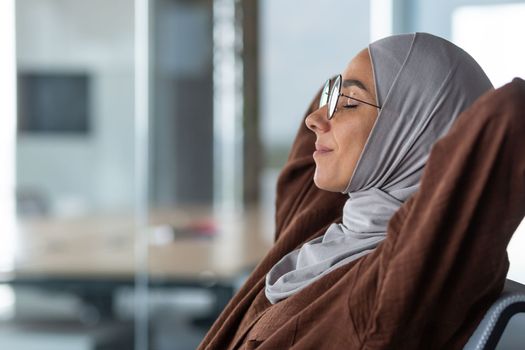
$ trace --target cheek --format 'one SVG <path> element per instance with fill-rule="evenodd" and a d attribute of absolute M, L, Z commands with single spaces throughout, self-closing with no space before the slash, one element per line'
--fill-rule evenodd
<path fill-rule="evenodd" d="M 364 129 L 362 125 L 356 125 L 354 129 L 338 135 L 338 155 L 337 163 L 340 182 L 344 182 L 344 186 L 346 187 L 350 181 L 352 175 L 366 143 L 368 135 L 368 129 Z"/>

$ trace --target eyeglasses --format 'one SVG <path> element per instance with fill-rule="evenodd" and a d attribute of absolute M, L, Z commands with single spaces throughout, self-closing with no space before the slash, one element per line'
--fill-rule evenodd
<path fill-rule="evenodd" d="M 342 93 L 341 94 L 342 76 L 338 75 L 335 79 L 333 84 L 331 87 L 331 79 L 327 80 L 322 90 L 319 103 L 319 108 L 323 107 L 324 105 L 328 104 L 327 113 L 327 118 L 328 120 L 332 119 L 334 115 L 337 110 L 337 106 L 339 99 L 341 96 L 363 103 L 379 109 L 381 109 L 381 107 L 354 97 L 349 96 Z"/>

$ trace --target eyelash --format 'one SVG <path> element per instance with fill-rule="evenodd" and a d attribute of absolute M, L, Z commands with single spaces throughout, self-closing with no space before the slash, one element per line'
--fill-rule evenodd
<path fill-rule="evenodd" d="M 346 104 L 342 106 L 344 107 L 343 108 L 347 109 L 351 109 L 359 107 L 358 106 L 358 104 Z"/>

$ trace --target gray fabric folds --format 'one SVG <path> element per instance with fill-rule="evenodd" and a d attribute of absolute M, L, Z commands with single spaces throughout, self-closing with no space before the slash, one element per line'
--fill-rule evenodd
<path fill-rule="evenodd" d="M 265 293 L 270 302 L 275 303 L 298 292 L 331 271 L 373 251 L 381 241 L 385 239 L 388 221 L 399 208 L 418 188 L 421 176 L 433 144 L 448 131 L 457 116 L 492 86 L 488 78 L 473 58 L 460 48 L 441 38 L 425 33 L 416 33 L 387 37 L 369 45 L 369 52 L 372 63 L 378 103 L 382 107 L 345 192 L 350 196 L 344 207 L 342 223 L 333 223 L 324 235 L 304 244 L 301 248 L 291 252 L 282 258 L 267 274 Z"/>

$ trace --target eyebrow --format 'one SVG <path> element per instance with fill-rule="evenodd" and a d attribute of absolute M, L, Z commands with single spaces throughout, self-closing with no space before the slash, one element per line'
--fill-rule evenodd
<path fill-rule="evenodd" d="M 367 92 L 369 92 L 368 90 L 363 83 L 359 80 L 352 79 L 348 79 L 343 81 L 343 87 L 346 87 L 355 86 Z"/>

